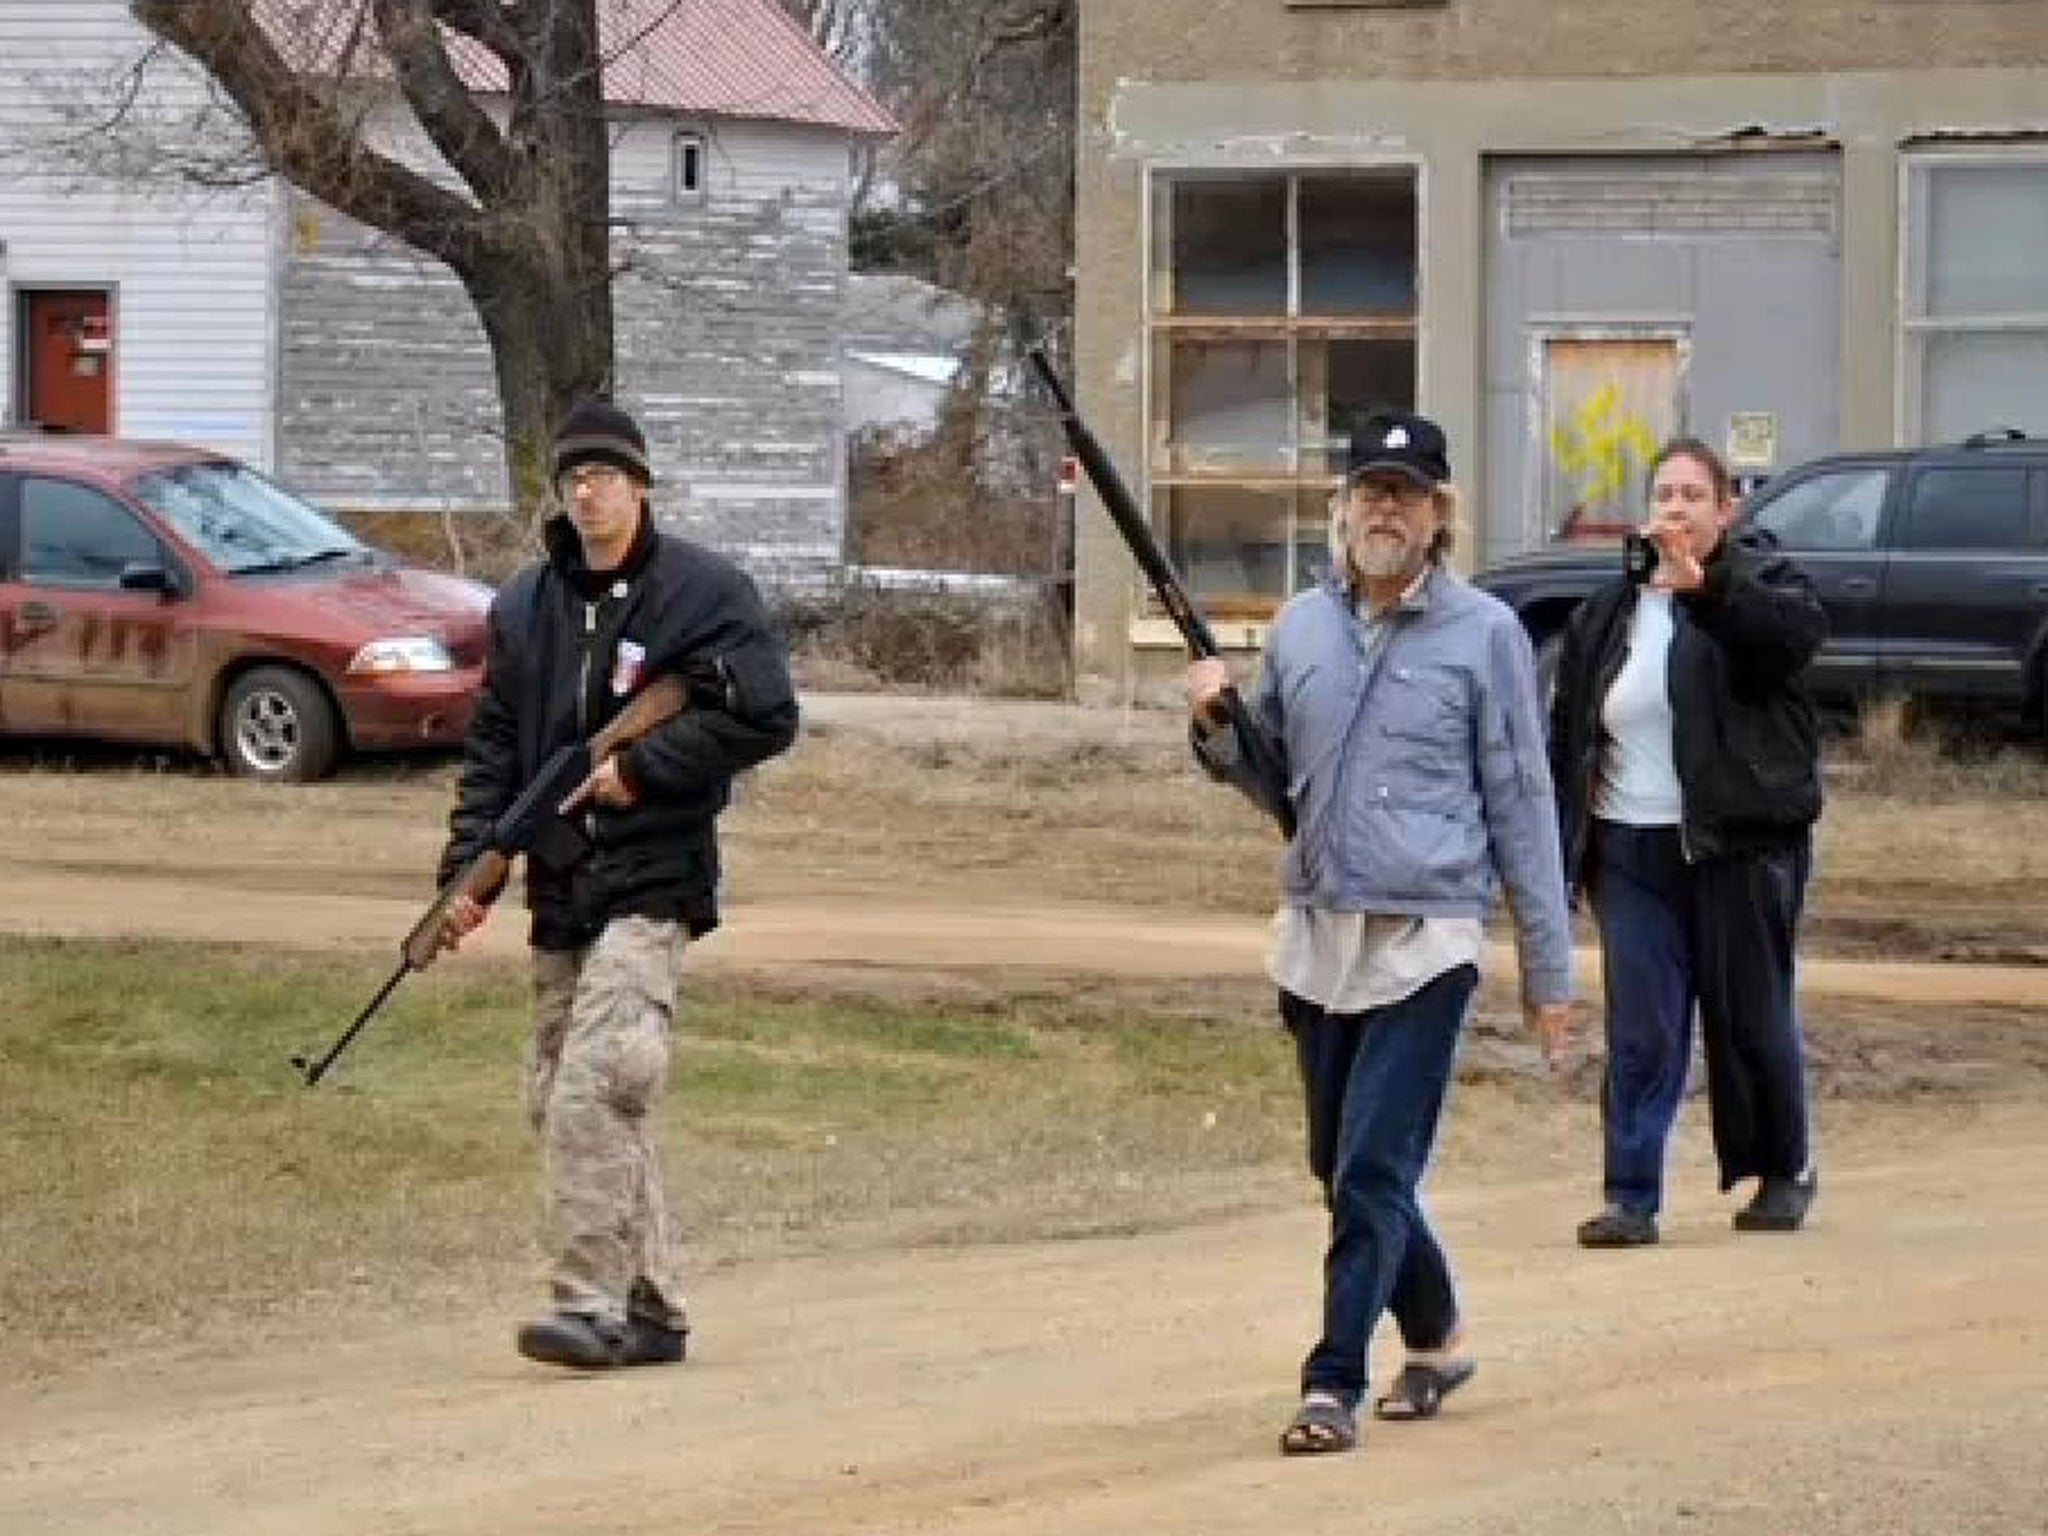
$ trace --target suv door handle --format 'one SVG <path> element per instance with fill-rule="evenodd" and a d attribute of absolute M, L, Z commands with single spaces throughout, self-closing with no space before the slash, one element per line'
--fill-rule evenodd
<path fill-rule="evenodd" d="M 61 619 L 61 609 L 54 605 L 43 601 L 31 601 L 23 604 L 18 611 L 19 619 L 24 626 L 35 629 L 54 627 Z"/>
<path fill-rule="evenodd" d="M 1858 576 L 1845 578 L 1841 584 L 1841 589 L 1844 593 L 1858 595 L 1866 594 L 1874 590 L 1876 585 L 1875 578 Z"/>

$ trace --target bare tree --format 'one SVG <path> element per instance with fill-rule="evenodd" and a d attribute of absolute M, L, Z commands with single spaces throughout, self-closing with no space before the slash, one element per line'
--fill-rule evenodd
<path fill-rule="evenodd" d="M 835 61 L 858 70 L 867 51 L 877 0 L 781 0 L 782 5 Z"/>
<path fill-rule="evenodd" d="M 531 513 L 546 495 L 546 449 L 553 428 L 576 397 L 606 391 L 614 374 L 609 209 L 610 151 L 603 93 L 597 0 L 311 0 L 269 7 L 273 21 L 296 11 L 304 27 L 267 29 L 248 0 L 131 0 L 137 19 L 200 65 L 239 116 L 260 164 L 342 213 L 447 264 L 472 299 L 492 351 L 503 418 L 509 480 L 516 506 Z M 409 166 L 372 141 L 370 104 L 394 96 L 461 182 L 447 185 Z M 486 90 L 456 66 L 461 48 L 503 73 L 501 90 Z"/>
<path fill-rule="evenodd" d="M 941 520 L 970 527 L 981 509 L 1002 507 L 1012 520 L 1020 515 L 1018 484 L 1046 486 L 1038 514 L 1048 521 L 1059 515 L 1050 487 L 1059 448 L 1056 430 L 1043 414 L 997 409 L 993 381 L 1006 356 L 1014 367 L 1025 343 L 1045 338 L 1058 358 L 1064 351 L 1073 232 L 1073 161 L 1076 100 L 1076 17 L 1074 0 L 874 0 L 869 75 L 904 127 L 877 179 L 878 196 L 854 218 L 856 264 L 917 275 L 976 301 L 977 322 L 931 443 L 918 451 L 928 463 L 927 482 L 952 504 L 938 510 Z M 1057 575 L 1067 559 L 1063 529 L 1051 526 L 1032 539 Z"/>

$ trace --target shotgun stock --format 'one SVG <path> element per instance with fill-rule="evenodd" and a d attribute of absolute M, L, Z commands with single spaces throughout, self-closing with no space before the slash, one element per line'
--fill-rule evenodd
<path fill-rule="evenodd" d="M 665 676 L 653 679 L 611 721 L 588 740 L 560 748 L 507 810 L 494 822 L 482 848 L 446 884 L 401 943 L 399 965 L 345 1031 L 317 1059 L 295 1054 L 290 1063 L 314 1087 L 385 1003 L 408 973 L 427 969 L 438 956 L 450 908 L 461 897 L 487 902 L 504 885 L 513 858 L 530 847 L 542 828 L 556 821 L 560 806 L 581 797 L 595 768 L 612 754 L 683 711 L 691 694 L 684 678 Z"/>
<path fill-rule="evenodd" d="M 1182 635 L 1191 657 L 1214 660 L 1220 653 L 1211 628 L 1159 546 L 1143 513 L 1097 438 L 1080 417 L 1072 399 L 1040 345 L 1028 349 L 1029 362 L 1058 411 L 1068 444 L 1141 570 Z M 1233 728 L 1257 802 L 1275 821 L 1286 838 L 1294 836 L 1295 820 L 1283 772 L 1269 740 L 1257 726 L 1236 687 L 1227 685 L 1218 701 L 1228 724 Z"/>

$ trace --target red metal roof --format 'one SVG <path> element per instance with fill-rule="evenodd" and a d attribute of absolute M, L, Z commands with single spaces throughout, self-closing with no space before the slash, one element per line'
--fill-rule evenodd
<path fill-rule="evenodd" d="M 606 96 L 611 103 L 695 115 L 777 120 L 839 128 L 854 134 L 888 136 L 899 130 L 890 113 L 832 61 L 777 0 L 598 0 Z M 295 67 L 325 74 L 341 67 L 352 35 L 376 35 L 366 0 L 256 0 L 255 14 Z M 479 92 L 502 92 L 508 83 L 501 62 L 474 39 L 450 33 L 450 56 L 468 87 Z M 389 68 L 375 51 L 363 50 L 346 65 L 351 75 L 386 74 Z"/>

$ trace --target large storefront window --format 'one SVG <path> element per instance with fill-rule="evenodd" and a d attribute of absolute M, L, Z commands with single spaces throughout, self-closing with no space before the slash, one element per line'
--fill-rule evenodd
<path fill-rule="evenodd" d="M 1152 516 L 1192 593 L 1217 615 L 1259 619 L 1312 580 L 1325 560 L 1328 503 L 1341 475 L 1352 422 L 1375 409 L 1414 405 L 1417 291 L 1415 178 L 1411 170 L 1280 174 L 1162 173 L 1154 181 L 1148 315 L 1148 476 Z"/>
<path fill-rule="evenodd" d="M 1905 434 L 1910 442 L 1951 441 L 2000 425 L 2048 436 L 2048 256 L 2048 154 L 2021 158 L 1925 156 L 1909 161 L 1902 329 L 1905 349 Z"/>

